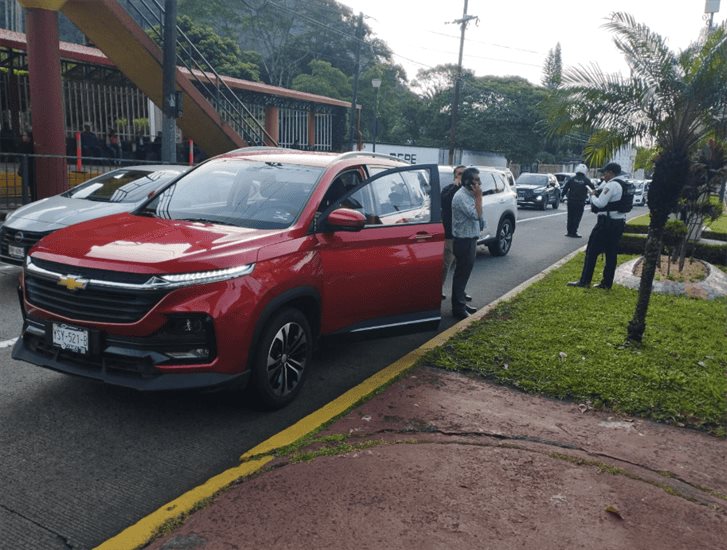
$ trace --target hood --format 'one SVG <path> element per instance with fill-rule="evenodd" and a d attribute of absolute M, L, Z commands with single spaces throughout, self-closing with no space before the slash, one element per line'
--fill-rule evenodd
<path fill-rule="evenodd" d="M 50 261 L 92 268 L 141 273 L 159 274 L 182 273 L 228 268 L 256 262 L 260 247 L 280 241 L 284 232 L 280 230 L 260 230 L 205 223 L 161 219 L 124 213 L 78 224 L 55 232 L 45 237 L 31 250 L 31 256 Z"/>
<path fill-rule="evenodd" d="M 547 187 L 547 185 L 545 184 L 523 184 L 517 183 L 516 185 L 517 189 L 533 190 Z"/>
<path fill-rule="evenodd" d="M 80 199 L 76 199 L 60 196 L 53 196 L 20 207 L 7 217 L 5 224 L 10 227 L 20 230 L 43 232 L 53 231 L 77 223 L 113 214 L 131 211 L 136 207 L 138 203 L 109 203 Z"/>

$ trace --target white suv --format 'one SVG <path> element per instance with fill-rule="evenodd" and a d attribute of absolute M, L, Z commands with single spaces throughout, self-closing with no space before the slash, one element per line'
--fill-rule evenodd
<path fill-rule="evenodd" d="M 483 197 L 483 213 L 486 224 L 478 240 L 478 244 L 486 245 L 493 256 L 505 256 L 510 250 L 517 220 L 517 195 L 507 176 L 509 170 L 495 167 L 475 166 L 480 171 L 481 186 Z M 440 188 L 443 188 L 453 181 L 453 166 L 439 166 Z"/>

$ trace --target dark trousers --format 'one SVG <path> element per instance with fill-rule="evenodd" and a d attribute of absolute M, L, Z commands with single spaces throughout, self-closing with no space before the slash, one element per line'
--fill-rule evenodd
<path fill-rule="evenodd" d="M 584 199 L 569 199 L 567 203 L 567 234 L 572 235 L 576 235 L 584 212 Z"/>
<path fill-rule="evenodd" d="M 616 268 L 618 245 L 624 230 L 625 220 L 621 219 L 613 219 L 599 215 L 597 222 L 589 238 L 586 250 L 586 256 L 580 280 L 584 284 L 590 284 L 598 257 L 601 253 L 605 253 L 605 264 L 601 284 L 609 289 L 612 285 Z"/>
<path fill-rule="evenodd" d="M 454 313 L 460 313 L 465 311 L 466 300 L 465 299 L 466 291 L 465 293 L 466 286 L 474 265 L 476 256 L 477 238 L 453 238 L 453 250 L 455 258 L 455 270 L 453 275 L 452 288 L 452 309 Z"/>

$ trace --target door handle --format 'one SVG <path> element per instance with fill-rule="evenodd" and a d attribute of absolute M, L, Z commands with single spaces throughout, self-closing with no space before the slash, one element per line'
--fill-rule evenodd
<path fill-rule="evenodd" d="M 409 238 L 411 239 L 410 240 L 422 241 L 432 239 L 433 235 L 429 233 L 423 232 L 419 232 Z"/>

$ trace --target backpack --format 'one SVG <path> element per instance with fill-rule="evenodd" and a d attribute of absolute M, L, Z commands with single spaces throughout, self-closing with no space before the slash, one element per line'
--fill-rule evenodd
<path fill-rule="evenodd" d="M 592 205 L 592 212 L 609 212 L 614 211 L 622 213 L 627 213 L 631 211 L 633 207 L 633 202 L 635 191 L 635 184 L 629 181 L 624 181 L 615 177 L 611 180 L 619 183 L 622 189 L 622 197 L 617 201 L 608 203 L 604 208 L 598 208 Z"/>

